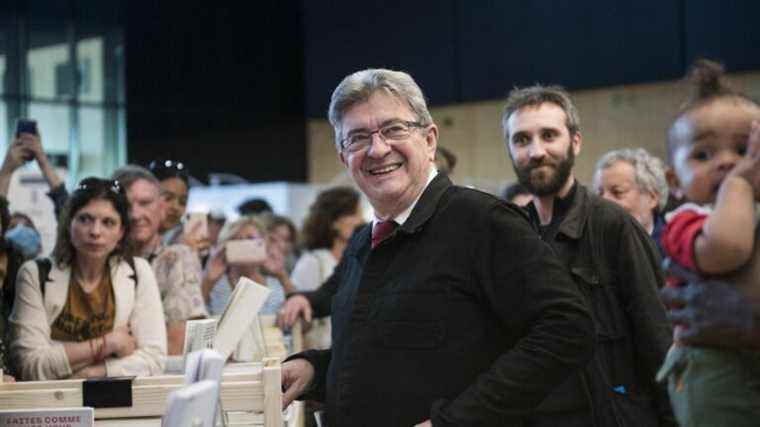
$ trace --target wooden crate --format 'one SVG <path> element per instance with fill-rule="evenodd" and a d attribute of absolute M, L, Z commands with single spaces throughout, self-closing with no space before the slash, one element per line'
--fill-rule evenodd
<path fill-rule="evenodd" d="M 288 356 L 284 342 L 284 336 L 282 332 L 276 324 L 276 316 L 272 315 L 262 315 L 258 317 L 263 330 L 264 339 L 269 357 L 280 357 L 283 359 Z M 303 342 L 302 323 L 299 319 L 293 326 L 290 332 L 292 341 L 292 352 L 295 353 L 303 351 Z"/>
<path fill-rule="evenodd" d="M 225 368 L 221 385 L 221 399 L 225 411 L 241 411 L 262 413 L 265 427 L 283 427 L 281 406 L 282 398 L 280 360 L 272 358 L 266 360 L 264 364 L 232 364 Z M 26 409 L 42 407 L 49 408 L 82 406 L 83 399 L 82 388 L 83 380 L 59 380 L 57 381 L 37 381 L 0 384 L 0 408 Z M 95 419 L 135 418 L 140 417 L 160 417 L 165 413 L 168 394 L 184 385 L 184 375 L 164 375 L 149 377 L 137 377 L 133 382 L 133 403 L 132 407 L 114 408 L 101 408 L 95 410 Z"/>

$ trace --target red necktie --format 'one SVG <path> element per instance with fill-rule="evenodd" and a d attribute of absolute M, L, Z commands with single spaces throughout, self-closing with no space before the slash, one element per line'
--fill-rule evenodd
<path fill-rule="evenodd" d="M 395 230 L 398 225 L 395 221 L 392 220 L 388 221 L 381 221 L 377 223 L 373 226 L 372 232 L 372 236 L 371 240 L 372 248 L 375 248 L 379 243 L 385 239 Z"/>

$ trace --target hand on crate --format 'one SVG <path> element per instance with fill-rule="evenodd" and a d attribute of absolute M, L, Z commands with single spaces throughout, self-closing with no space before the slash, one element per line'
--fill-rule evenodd
<path fill-rule="evenodd" d="M 302 295 L 296 294 L 288 298 L 279 312 L 277 322 L 279 327 L 283 329 L 290 329 L 301 316 L 308 322 L 310 322 L 312 318 L 312 311 L 311 306 L 307 298 Z"/>
<path fill-rule="evenodd" d="M 282 364 L 282 375 L 283 399 L 282 406 L 284 410 L 294 400 L 303 394 L 315 376 L 314 368 L 311 363 L 304 359 L 293 359 Z"/>

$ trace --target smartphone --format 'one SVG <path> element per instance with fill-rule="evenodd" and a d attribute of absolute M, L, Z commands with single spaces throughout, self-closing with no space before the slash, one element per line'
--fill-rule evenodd
<path fill-rule="evenodd" d="M 191 238 L 196 241 L 208 238 L 208 234 L 207 213 L 193 212 L 188 214 L 187 218 L 183 226 L 183 234 L 186 236 Z"/>
<path fill-rule="evenodd" d="M 243 265 L 263 262 L 267 258 L 266 243 L 264 239 L 241 239 L 239 240 L 231 240 L 227 242 L 225 246 L 227 263 L 235 265 Z"/>
<path fill-rule="evenodd" d="M 36 135 L 39 135 L 37 127 L 37 123 L 36 120 L 25 118 L 18 118 L 16 122 L 16 137 L 18 137 L 23 133 L 28 133 Z"/>

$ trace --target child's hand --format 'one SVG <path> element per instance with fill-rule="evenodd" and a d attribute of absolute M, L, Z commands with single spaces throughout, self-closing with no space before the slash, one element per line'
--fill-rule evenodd
<path fill-rule="evenodd" d="M 751 127 L 750 134 L 748 140 L 746 152 L 742 159 L 736 165 L 728 175 L 738 176 L 744 178 L 750 183 L 754 190 L 755 199 L 760 201 L 760 122 L 753 121 Z"/>

